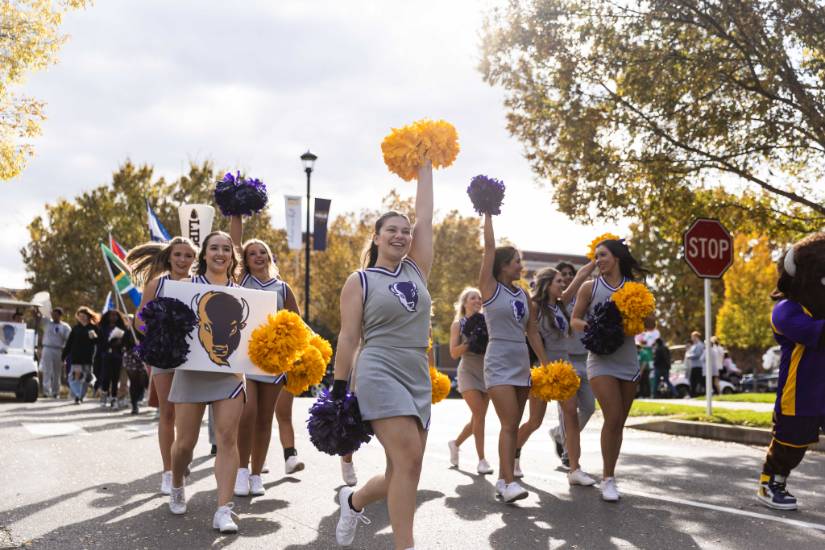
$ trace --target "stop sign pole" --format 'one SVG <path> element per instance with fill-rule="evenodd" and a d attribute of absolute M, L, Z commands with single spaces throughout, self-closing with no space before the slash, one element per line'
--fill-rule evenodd
<path fill-rule="evenodd" d="M 684 255 L 685 260 L 697 276 L 704 279 L 705 325 L 705 385 L 707 414 L 712 416 L 712 385 L 711 344 L 712 325 L 711 310 L 711 279 L 719 279 L 732 264 L 733 256 L 733 241 L 728 231 L 718 220 L 705 218 L 697 218 L 683 235 Z"/>

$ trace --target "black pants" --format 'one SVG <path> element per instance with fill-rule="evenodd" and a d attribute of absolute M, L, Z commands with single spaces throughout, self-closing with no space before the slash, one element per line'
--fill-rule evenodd
<path fill-rule="evenodd" d="M 139 370 L 131 369 L 127 369 L 127 373 L 129 380 L 130 399 L 133 406 L 136 406 L 143 397 L 146 388 L 148 384 L 148 376 L 145 369 Z"/>
<path fill-rule="evenodd" d="M 120 373 L 122 366 L 122 355 L 107 354 L 104 359 L 105 380 L 104 381 L 103 390 L 108 393 L 111 398 L 116 398 L 120 379 Z"/>
<path fill-rule="evenodd" d="M 693 367 L 690 371 L 690 391 L 693 396 L 697 396 L 702 393 L 700 388 L 704 385 L 704 376 L 702 367 Z"/>

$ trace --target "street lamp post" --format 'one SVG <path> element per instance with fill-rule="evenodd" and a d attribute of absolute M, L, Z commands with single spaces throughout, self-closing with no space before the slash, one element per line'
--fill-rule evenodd
<path fill-rule="evenodd" d="M 311 176 L 317 156 L 308 150 L 300 156 L 306 173 L 307 189 L 306 231 L 305 256 L 305 289 L 304 312 L 304 318 L 305 322 L 309 323 L 310 292 L 310 180 Z"/>

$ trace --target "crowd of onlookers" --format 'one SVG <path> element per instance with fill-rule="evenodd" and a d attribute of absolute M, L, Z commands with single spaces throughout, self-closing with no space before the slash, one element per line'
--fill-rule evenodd
<path fill-rule="evenodd" d="M 44 397 L 59 398 L 62 385 L 68 385 L 70 398 L 79 404 L 85 399 L 91 387 L 93 396 L 100 398 L 102 405 L 115 409 L 124 405 L 128 393 L 133 415 L 139 413 L 138 406 L 148 385 L 148 375 L 143 365 L 134 353 L 135 341 L 130 318 L 115 310 L 109 310 L 100 315 L 84 305 L 78 309 L 75 315 L 76 324 L 72 327 L 63 320 L 64 312 L 62 308 L 57 307 L 52 310 L 50 319 L 44 319 L 41 324 L 40 361 L 41 382 Z"/>

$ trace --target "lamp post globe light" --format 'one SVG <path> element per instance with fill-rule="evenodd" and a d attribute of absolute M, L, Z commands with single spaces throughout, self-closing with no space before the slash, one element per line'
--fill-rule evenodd
<path fill-rule="evenodd" d="M 309 323 L 310 285 L 310 189 L 311 173 L 313 172 L 315 161 L 319 158 L 308 150 L 300 157 L 306 174 L 307 188 L 306 230 L 305 237 L 305 283 L 304 318 L 305 322 Z"/>

